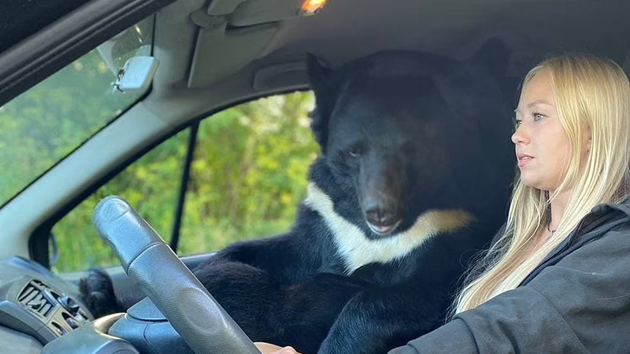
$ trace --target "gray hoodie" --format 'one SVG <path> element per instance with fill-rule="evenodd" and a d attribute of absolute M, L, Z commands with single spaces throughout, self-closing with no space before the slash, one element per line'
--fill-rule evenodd
<path fill-rule="evenodd" d="M 630 200 L 620 204 L 605 204 L 597 206 L 581 222 L 579 227 L 560 245 L 515 289 L 500 295 L 474 309 L 457 314 L 450 322 L 428 334 L 409 342 L 406 346 L 394 349 L 388 354 L 484 354 L 599 353 L 603 354 L 630 353 Z"/>

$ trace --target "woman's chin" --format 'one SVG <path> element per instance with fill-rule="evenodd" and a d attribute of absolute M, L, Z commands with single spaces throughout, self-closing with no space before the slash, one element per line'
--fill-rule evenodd
<path fill-rule="evenodd" d="M 539 187 L 541 187 L 541 183 L 540 179 L 530 173 L 525 173 L 521 172 L 521 183 L 526 186 L 535 188 L 539 189 L 543 189 Z"/>

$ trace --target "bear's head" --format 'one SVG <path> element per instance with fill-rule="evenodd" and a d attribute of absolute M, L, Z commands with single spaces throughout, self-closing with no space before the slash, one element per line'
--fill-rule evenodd
<path fill-rule="evenodd" d="M 504 207 L 508 193 L 508 186 L 513 179 L 514 163 L 510 140 L 512 99 L 515 87 L 506 93 L 503 76 L 509 53 L 499 40 L 490 40 L 470 59 L 460 61 L 434 54 L 400 51 L 383 52 L 351 62 L 336 70 L 326 67 L 314 56 L 308 57 L 308 68 L 311 85 L 316 97 L 316 108 L 312 114 L 312 129 L 322 153 L 311 169 L 311 183 L 333 201 L 334 212 L 360 228 L 368 238 L 379 239 L 395 235 L 412 227 L 420 215 L 429 210 L 464 210 L 479 218 L 488 207 L 496 207 L 498 194 Z"/>

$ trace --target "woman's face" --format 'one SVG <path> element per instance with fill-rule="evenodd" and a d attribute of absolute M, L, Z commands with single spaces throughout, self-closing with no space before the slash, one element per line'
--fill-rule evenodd
<path fill-rule="evenodd" d="M 554 96 L 552 91 L 549 73 L 543 69 L 535 75 L 531 81 L 523 88 L 516 112 L 516 130 L 512 137 L 515 148 L 518 164 L 521 174 L 521 180 L 524 185 L 551 192 L 555 191 L 559 185 L 563 176 L 565 167 L 570 158 L 570 143 L 558 117 Z"/>

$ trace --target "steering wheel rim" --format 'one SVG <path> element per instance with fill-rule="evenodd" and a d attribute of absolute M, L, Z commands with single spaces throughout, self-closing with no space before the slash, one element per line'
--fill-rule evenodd
<path fill-rule="evenodd" d="M 223 353 L 246 354 L 261 354 L 255 345 L 170 248 L 141 216 L 120 196 L 109 196 L 100 201 L 94 210 L 93 223 L 101 237 L 108 243 L 120 260 L 123 268 L 163 314 L 195 354 L 212 354 Z M 166 287 L 172 289 L 168 293 L 163 291 Z M 181 303 L 188 304 L 182 309 Z"/>

